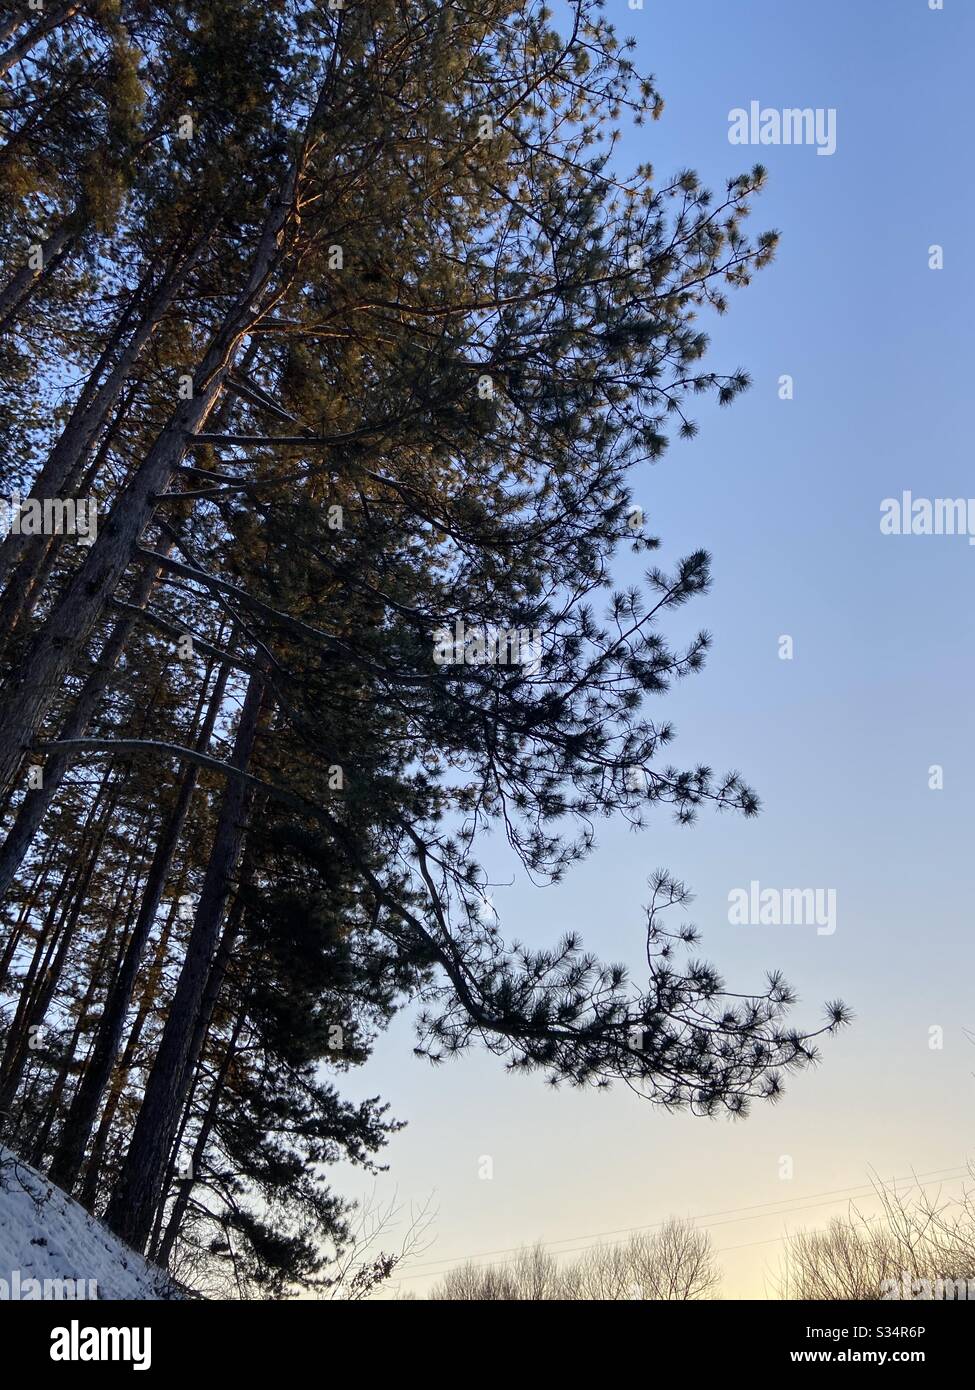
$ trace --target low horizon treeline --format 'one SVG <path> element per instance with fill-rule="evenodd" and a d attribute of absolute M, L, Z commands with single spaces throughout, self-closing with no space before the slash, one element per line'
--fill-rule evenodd
<path fill-rule="evenodd" d="M 775 1283 L 780 1297 L 799 1300 L 954 1299 L 975 1299 L 975 1168 L 971 1165 L 958 1195 L 944 1195 L 940 1187 L 931 1194 L 925 1186 L 875 1183 L 875 1194 L 881 1210 L 871 1217 L 852 1207 L 848 1216 L 833 1218 L 824 1229 L 797 1233 L 788 1239 L 782 1269 Z"/>
<path fill-rule="evenodd" d="M 774 1296 L 785 1301 L 842 1301 L 975 1299 L 975 1186 L 966 1186 L 958 1196 L 929 1195 L 924 1187 L 876 1184 L 880 1211 L 870 1218 L 852 1207 L 846 1216 L 832 1218 L 825 1227 L 787 1235 L 780 1270 L 770 1278 Z M 687 1219 L 671 1218 L 653 1232 L 635 1233 L 626 1242 L 595 1245 L 572 1260 L 561 1259 L 541 1242 L 522 1248 L 511 1259 L 494 1264 L 466 1263 L 450 1269 L 423 1298 L 434 1301 L 690 1301 L 720 1298 L 723 1274 L 709 1232 Z"/>
<path fill-rule="evenodd" d="M 653 1232 L 634 1234 L 626 1243 L 595 1246 L 576 1259 L 563 1264 L 540 1243 L 521 1250 L 510 1263 L 488 1266 L 467 1263 L 449 1271 L 426 1297 L 435 1301 L 546 1301 L 553 1300 L 598 1301 L 648 1300 L 686 1301 L 713 1297 L 720 1280 L 710 1236 L 687 1221 L 672 1219 Z"/>

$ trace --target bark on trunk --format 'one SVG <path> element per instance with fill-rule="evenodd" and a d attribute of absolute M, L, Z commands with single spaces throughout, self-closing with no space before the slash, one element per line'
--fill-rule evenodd
<path fill-rule="evenodd" d="M 80 876 L 71 906 L 57 936 L 57 946 L 49 963 L 32 991 L 17 1034 L 9 1043 L 5 1054 L 3 1077 L 0 1083 L 0 1115 L 10 1111 L 29 1056 L 32 1027 L 43 1022 L 59 982 L 86 898 L 88 888 L 96 868 L 102 844 L 109 824 L 116 799 L 113 795 L 101 824 L 98 836 Z"/>
<path fill-rule="evenodd" d="M 261 312 L 252 304 L 266 284 L 276 264 L 279 239 L 292 199 L 281 199 L 269 215 L 246 289 L 213 341 L 195 378 L 193 397 L 179 406 L 147 455 L 146 459 L 119 497 L 86 560 L 72 578 L 12 680 L 0 717 L 0 786 L 12 784 L 32 740 L 49 709 L 64 676 L 79 657 L 97 621 L 117 587 L 133 555 L 136 544 L 153 511 L 155 495 L 166 490 L 195 433 L 199 431 L 216 404 L 239 344 Z"/>
<path fill-rule="evenodd" d="M 152 1253 L 152 1259 L 163 1267 L 168 1267 L 174 1245 L 186 1214 L 194 1183 L 194 1176 L 201 1168 L 231 1065 L 233 1061 L 245 1017 L 245 1010 L 241 1009 L 235 1022 L 232 1034 L 227 1043 L 219 1072 L 213 1084 L 205 1113 L 201 1122 L 191 1157 L 190 1175 L 182 1180 L 163 1237 L 155 1246 Z"/>
<path fill-rule="evenodd" d="M 165 1216 L 165 1204 L 177 1172 L 179 1152 L 185 1130 L 190 1120 L 196 1092 L 200 1083 L 201 1064 L 206 1051 L 206 1042 L 217 999 L 221 991 L 243 918 L 243 902 L 238 896 L 231 910 L 209 973 L 203 999 L 194 1029 L 187 1093 L 178 1131 L 171 1149 L 164 1183 L 157 1208 L 150 1249 L 150 1258 L 156 1260 Z M 209 1135 L 200 1134 L 194 1147 L 190 1177 L 184 1180 L 185 1187 L 179 1194 L 188 1196 L 193 1184 L 192 1174 L 196 1172 L 202 1161 Z M 229 1046 L 233 1051 L 243 1020 L 243 1009 L 239 1014 Z"/>
<path fill-rule="evenodd" d="M 75 1066 L 75 1060 L 90 1011 L 116 941 L 115 920 L 117 914 L 114 910 L 110 915 L 108 928 L 104 933 L 88 976 L 85 992 L 78 1005 L 71 1037 L 64 1053 L 55 1082 L 45 1106 L 45 1117 L 37 1133 L 29 1160 L 32 1165 L 38 1168 L 42 1165 L 52 1131 L 60 1115 L 62 1099 Z M 134 909 L 138 879 L 136 879 L 127 909 L 125 922 L 121 928 L 123 936 L 128 929 Z M 122 894 L 122 889 L 116 896 L 116 908 L 120 902 Z"/>
<path fill-rule="evenodd" d="M 26 793 L 14 823 L 0 851 L 0 899 L 4 895 L 12 882 L 54 797 L 71 765 L 71 754 L 55 751 L 44 765 L 43 786 Z M 135 621 L 133 616 L 122 618 L 114 627 L 69 716 L 58 738 L 79 737 L 84 733 L 106 688 Z M 150 564 L 144 568 L 133 598 L 134 605 L 140 608 L 146 604 L 159 572 L 158 565 Z"/>
<path fill-rule="evenodd" d="M 88 557 L 68 585 L 11 683 L 0 716 L 0 789 L 14 782 L 25 754 L 52 704 L 63 677 L 77 660 L 133 556 L 135 546 L 153 511 L 155 495 L 166 490 L 195 434 L 200 431 L 217 403 L 239 347 L 264 312 L 260 301 L 282 259 L 286 225 L 292 213 L 313 130 L 321 118 L 332 83 L 328 80 L 321 88 L 306 130 L 306 137 L 265 218 L 246 284 L 215 335 L 194 378 L 192 398 L 179 406 L 119 498 Z"/>
<path fill-rule="evenodd" d="M 119 1051 L 124 1025 L 138 974 L 197 782 L 199 769 L 191 765 L 184 773 L 176 801 L 156 848 L 147 879 L 139 912 L 120 967 L 106 1001 L 92 1053 L 65 1123 L 49 1174 L 53 1181 L 70 1194 L 76 1184 L 95 1121 Z M 195 744 L 201 752 L 207 750 L 223 700 L 229 669 L 224 665 L 219 671 L 204 723 Z"/>
<path fill-rule="evenodd" d="M 153 336 L 203 248 L 202 240 L 189 253 L 177 258 L 150 301 L 131 336 L 100 386 L 98 382 L 114 353 L 122 334 L 117 332 L 107 346 L 61 435 L 32 486 L 30 495 L 41 500 L 62 497 L 65 482 L 73 475 L 78 476 L 99 432 L 103 428 L 137 361 Z M 55 538 L 46 536 L 26 536 L 9 534 L 0 549 L 0 580 L 18 566 L 0 606 L 0 632 L 8 633 L 16 625 L 32 579 Z M 121 318 L 123 333 L 133 304 Z"/>
<path fill-rule="evenodd" d="M 76 235 L 75 227 L 71 220 L 66 217 L 40 245 L 41 249 L 40 265 L 35 269 L 29 263 L 22 266 L 9 280 L 0 293 L 0 335 L 10 331 L 20 311 L 33 291 L 60 262 L 62 256 L 69 248 Z"/>
<path fill-rule="evenodd" d="M 94 1212 L 98 1193 L 100 1173 L 112 1127 L 125 1090 L 127 1078 L 135 1062 L 146 1023 L 154 1011 L 173 929 L 178 916 L 179 900 L 185 886 L 186 872 L 185 867 L 174 890 L 172 902 L 155 949 L 152 962 L 142 989 L 138 1009 L 112 1082 L 85 1171 L 85 1175 L 78 1199 L 87 1210 Z"/>
<path fill-rule="evenodd" d="M 30 889 L 25 895 L 21 908 L 0 958 L 0 992 L 4 988 L 10 966 L 20 941 L 28 926 L 31 914 L 39 901 L 51 869 L 55 848 L 53 840 L 48 846 Z"/>
<path fill-rule="evenodd" d="M 63 5 L 44 18 L 0 55 L 0 77 L 4 76 L 49 34 L 72 18 L 81 7 L 76 3 L 69 3 Z"/>
<path fill-rule="evenodd" d="M 240 860 L 253 791 L 241 778 L 230 778 L 225 787 L 211 853 L 182 969 L 123 1168 L 106 1213 L 106 1222 L 113 1231 L 138 1250 L 145 1248 L 163 1185 L 167 1162 L 192 1074 L 194 1030 L 203 1004 L 209 972 L 219 936 L 227 897 Z M 264 675 L 256 671 L 250 679 L 230 761 L 231 766 L 245 771 L 252 755 L 264 693 Z"/>

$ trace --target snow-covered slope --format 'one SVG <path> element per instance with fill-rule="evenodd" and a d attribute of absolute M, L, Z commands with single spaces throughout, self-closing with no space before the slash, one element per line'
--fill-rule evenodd
<path fill-rule="evenodd" d="M 123 1244 L 81 1206 L 0 1145 L 0 1299 L 35 1299 L 72 1297 L 107 1299 L 177 1299 L 182 1295 L 165 1274 Z M 82 1281 L 80 1285 L 63 1284 L 67 1281 Z"/>

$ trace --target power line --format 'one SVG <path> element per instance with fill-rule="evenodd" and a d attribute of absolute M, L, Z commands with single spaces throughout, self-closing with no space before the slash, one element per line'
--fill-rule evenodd
<path fill-rule="evenodd" d="M 738 1221 L 760 1219 L 766 1216 L 788 1215 L 861 1195 L 869 1196 L 876 1191 L 872 1184 L 862 1184 L 857 1187 L 830 1190 L 822 1193 L 755 1204 L 751 1206 L 727 1209 L 689 1219 L 700 1229 L 711 1229 Z M 479 1259 L 486 1259 L 496 1255 L 516 1255 L 522 1247 L 514 1246 L 491 1251 L 427 1261 L 414 1267 L 415 1272 L 399 1276 L 399 1280 L 441 1276 L 452 1269 Z M 597 1242 L 605 1237 L 635 1234 L 656 1229 L 668 1224 L 664 1220 L 645 1225 L 571 1236 L 544 1243 L 543 1247 L 557 1258 L 595 1248 L 589 1243 L 563 1250 L 552 1250 L 553 1246 L 576 1240 Z M 880 1185 L 887 1186 L 909 1181 L 927 1187 L 939 1181 L 951 1182 L 961 1180 L 971 1171 L 965 1166 L 957 1169 L 930 1170 L 926 1173 L 887 1180 Z M 783 1240 L 785 1235 L 725 1248 L 714 1253 Z M 505 1267 L 513 1262 L 510 1258 L 491 1265 L 477 1266 L 484 1269 Z M 785 1211 L 760 1210 L 785 1206 Z M 441 1269 L 429 1269 L 433 1265 L 446 1265 Z M 716 1217 L 728 1217 L 728 1220 L 715 1220 Z"/>
<path fill-rule="evenodd" d="M 742 1219 L 755 1219 L 747 1217 L 738 1217 L 739 1213 L 753 1212 L 761 1208 L 788 1205 L 797 1202 L 813 1201 L 819 1198 L 853 1195 L 864 1189 L 870 1188 L 871 1184 L 861 1184 L 855 1187 L 847 1187 L 799 1197 L 792 1197 L 708 1213 L 691 1219 L 696 1222 L 713 1221 L 714 1218 L 727 1216 Z M 648 1225 L 574 1235 L 544 1243 L 548 1247 L 578 1240 L 600 1239 L 607 1236 L 624 1235 L 657 1228 L 667 1223 L 660 1221 Z M 515 1252 L 521 1247 L 512 1246 L 466 1256 L 448 1257 L 423 1262 L 424 1266 L 474 1259 Z M 961 1177 L 968 1169 L 947 1168 L 920 1174 L 922 1178 L 936 1179 L 940 1175 L 956 1174 Z M 888 1180 L 892 1183 L 908 1180 L 908 1178 Z"/>

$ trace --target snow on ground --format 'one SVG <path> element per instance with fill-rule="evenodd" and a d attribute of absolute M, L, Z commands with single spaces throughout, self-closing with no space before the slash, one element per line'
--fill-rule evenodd
<path fill-rule="evenodd" d="M 80 1205 L 0 1145 L 0 1299 L 80 1298 L 161 1300 L 181 1297 L 179 1292 L 164 1273 L 122 1243 Z"/>

